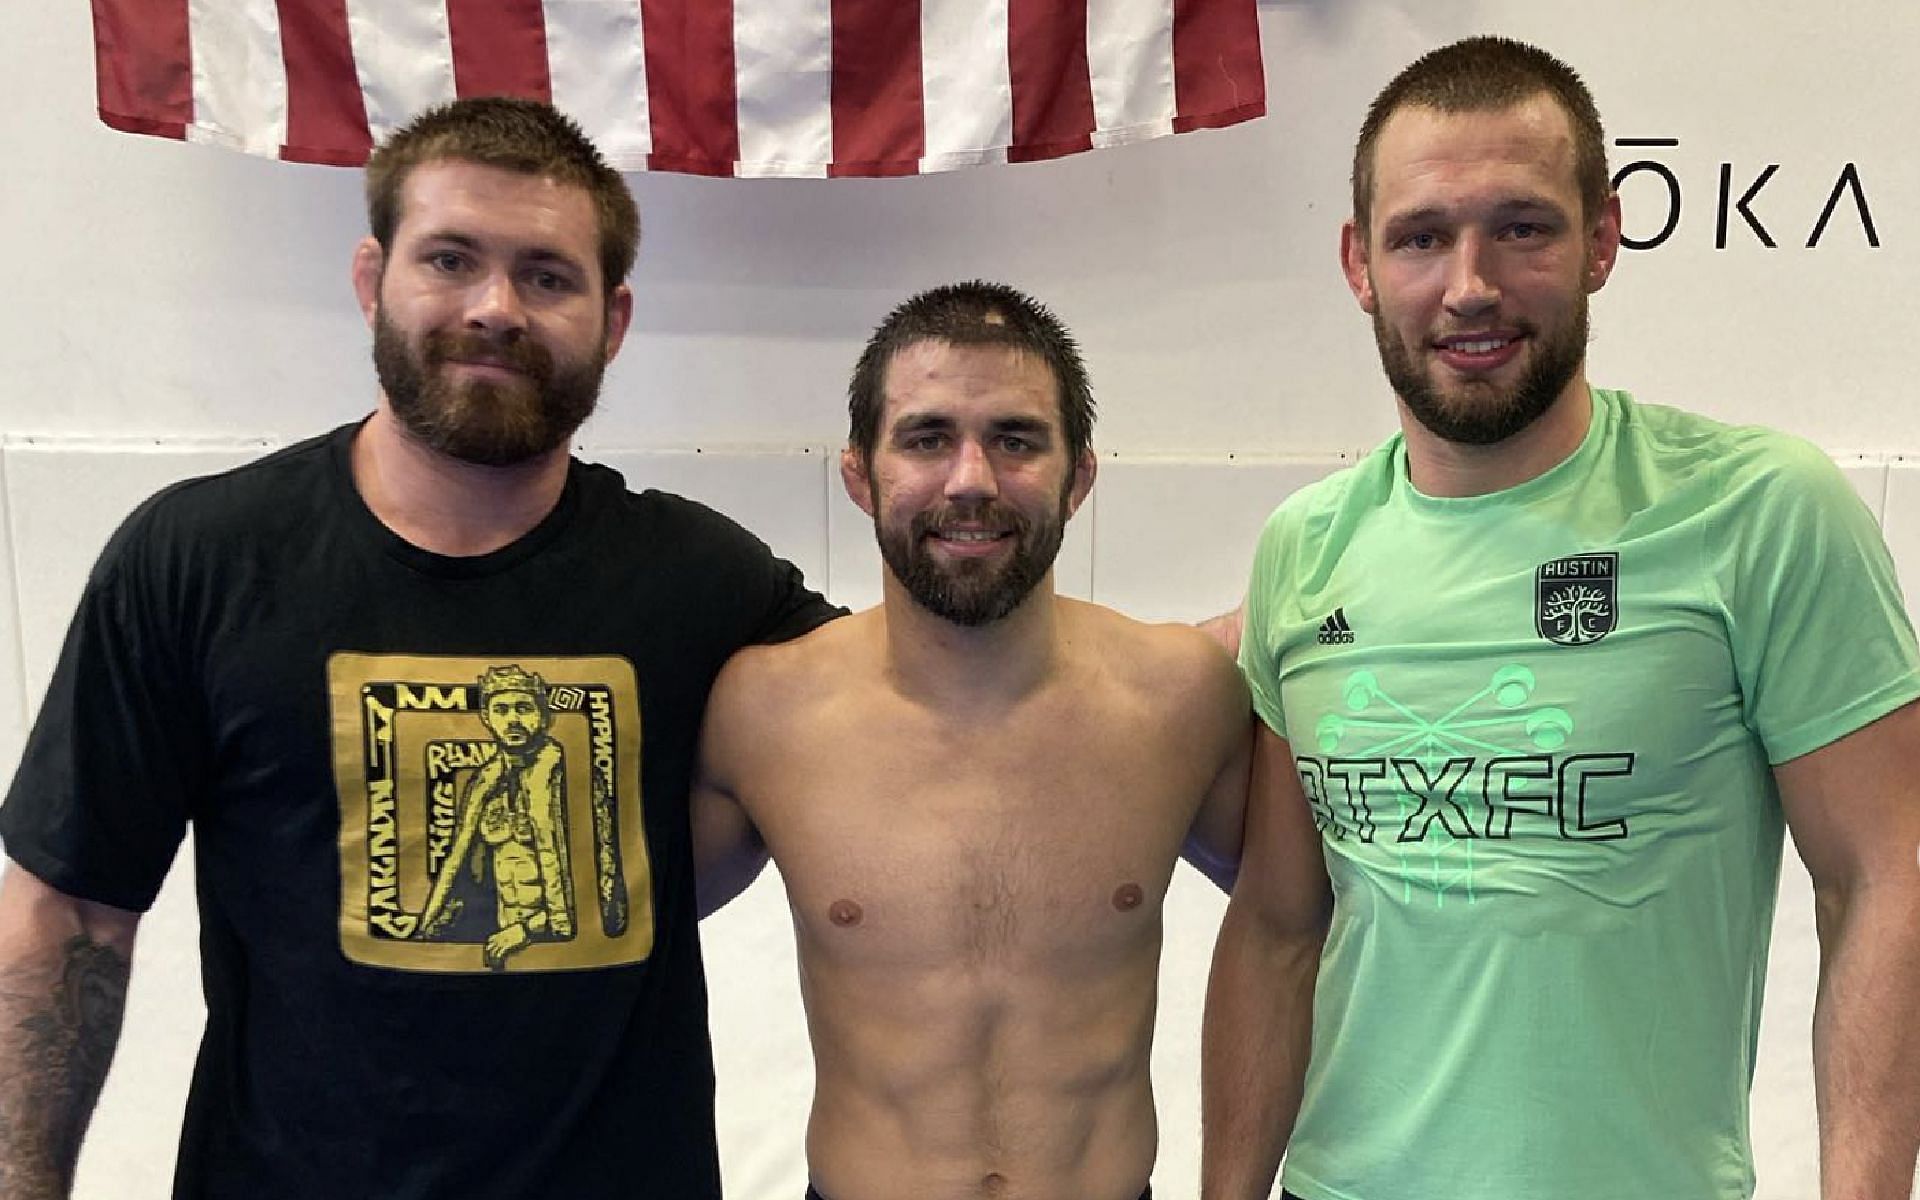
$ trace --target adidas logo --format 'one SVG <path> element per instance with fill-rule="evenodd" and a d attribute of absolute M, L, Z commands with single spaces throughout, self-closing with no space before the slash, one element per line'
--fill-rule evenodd
<path fill-rule="evenodd" d="M 1343 608 L 1338 608 L 1320 624 L 1317 640 L 1321 644 L 1352 644 L 1355 640 L 1355 635 L 1345 616 Z"/>

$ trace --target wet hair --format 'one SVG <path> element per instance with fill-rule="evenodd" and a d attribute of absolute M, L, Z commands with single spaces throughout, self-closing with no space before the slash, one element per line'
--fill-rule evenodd
<path fill-rule="evenodd" d="M 593 201 L 599 225 L 599 259 L 604 287 L 609 292 L 626 279 L 636 258 L 640 235 L 638 208 L 621 174 L 610 166 L 574 121 L 543 102 L 505 97 L 461 99 L 429 109 L 389 136 L 372 154 L 366 166 L 365 187 L 370 232 L 384 252 L 391 253 L 393 234 L 400 220 L 404 184 L 416 166 L 439 161 L 462 161 L 539 177 L 584 189 Z"/>
<path fill-rule="evenodd" d="M 857 363 L 849 385 L 849 444 L 867 461 L 877 446 L 884 403 L 885 374 L 893 358 L 910 346 L 929 341 L 964 347 L 1003 347 L 1026 353 L 1046 364 L 1055 382 L 1064 437 L 1070 460 L 1076 462 L 1091 445 L 1095 406 L 1087 373 L 1074 337 L 1048 308 L 1022 292 L 1002 284 L 976 280 L 933 288 L 915 295 L 891 311 L 872 334 Z"/>
<path fill-rule="evenodd" d="M 1374 159 L 1378 137 L 1390 118 L 1403 108 L 1420 107 L 1448 114 L 1500 111 L 1511 108 L 1542 94 L 1549 96 L 1568 117 L 1574 144 L 1576 182 L 1587 218 L 1592 219 L 1603 209 L 1611 190 L 1603 130 L 1595 102 L 1586 85 L 1569 65 L 1539 48 L 1503 36 L 1480 36 L 1459 41 L 1427 53 L 1400 72 L 1376 97 L 1366 113 L 1355 148 L 1352 171 L 1353 220 L 1361 238 L 1367 237 L 1374 186 Z"/>

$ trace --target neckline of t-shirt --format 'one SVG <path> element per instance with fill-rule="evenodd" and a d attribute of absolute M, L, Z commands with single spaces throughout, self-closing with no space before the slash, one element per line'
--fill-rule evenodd
<path fill-rule="evenodd" d="M 1532 501 L 1561 489 L 1577 478 L 1596 455 L 1612 419 L 1612 406 L 1605 390 L 1589 386 L 1590 417 L 1587 430 L 1579 446 L 1563 460 L 1535 477 L 1501 490 L 1470 496 L 1450 497 L 1432 496 L 1418 490 L 1410 480 L 1404 437 L 1396 449 L 1394 460 L 1396 487 L 1416 511 L 1452 515 L 1483 508 L 1508 506 Z"/>
<path fill-rule="evenodd" d="M 416 546 L 386 526 L 366 503 L 352 477 L 351 448 L 355 435 L 365 423 L 364 419 L 341 427 L 330 440 L 331 475 L 345 508 L 352 513 L 364 540 L 373 550 L 419 573 L 442 578 L 480 578 L 505 571 L 544 549 L 567 528 L 578 505 L 581 463 L 571 458 L 562 494 L 552 509 L 534 528 L 507 545 L 485 554 L 470 556 L 446 556 Z"/>

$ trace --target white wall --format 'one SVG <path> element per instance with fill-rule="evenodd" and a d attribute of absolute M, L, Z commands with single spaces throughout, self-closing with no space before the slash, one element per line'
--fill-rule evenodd
<path fill-rule="evenodd" d="M 889 305 L 919 287 L 978 274 L 1025 286 L 1055 306 L 1082 337 L 1101 401 L 1102 478 L 1062 560 L 1064 585 L 1147 617 L 1198 617 L 1235 599 L 1258 520 L 1284 492 L 1376 441 L 1392 423 L 1369 337 L 1334 268 L 1349 143 L 1367 97 L 1396 69 L 1433 44 L 1491 29 L 1539 41 L 1584 69 L 1615 136 L 1679 138 L 1655 154 L 1681 181 L 1682 217 L 1670 242 L 1627 259 L 1596 303 L 1592 377 L 1654 400 L 1795 430 L 1844 457 L 1894 543 L 1910 595 L 1920 583 L 1919 405 L 1910 400 L 1920 176 L 1908 129 L 1920 27 L 1905 0 L 1783 0 L 1758 10 L 1740 0 L 1562 5 L 1461 0 L 1284 0 L 1261 7 L 1273 116 L 1248 126 L 1049 163 L 906 181 L 760 182 L 634 177 L 649 231 L 637 275 L 637 323 L 584 443 L 632 477 L 712 499 L 762 533 L 846 603 L 871 602 L 879 570 L 866 529 L 836 492 L 830 452 L 844 434 L 843 383 L 862 337 Z M 215 150 L 113 134 L 94 122 L 87 6 L 35 4 L 11 15 L 0 64 L 15 101 L 0 127 L 0 228 L 10 229 L 0 397 L 0 769 L 9 771 L 88 560 L 119 514 L 158 483 L 361 414 L 372 396 L 365 339 L 345 278 L 360 226 L 357 173 L 250 160 Z M 751 1200 L 796 1194 L 803 1178 L 800 1138 L 810 1077 L 782 898 L 771 876 L 706 929 L 721 1076 L 723 1153 L 732 1194 Z M 199 1016 L 189 882 L 178 871 L 142 934 L 127 1035 L 82 1168 L 81 1196 L 162 1196 Z M 1754 1107 L 1763 1200 L 1811 1196 L 1815 1158 L 1806 1030 L 1816 961 L 1806 880 L 1789 856 Z M 1195 1178 L 1198 1004 L 1220 900 L 1184 869 L 1172 894 L 1157 1070 L 1163 1114 L 1162 1194 L 1190 1196 Z M 1751 206 L 1781 244 L 1766 250 L 1734 215 L 1726 250 L 1714 247 L 1720 163 L 1730 162 L 1735 199 L 1769 163 L 1780 170 Z M 1845 163 L 1857 164 L 1882 246 L 1869 248 L 1853 203 L 1842 203 L 1818 248 L 1803 245 Z M 1629 232 L 1647 237 L 1666 217 L 1663 185 L 1644 173 L 1625 183 Z"/>

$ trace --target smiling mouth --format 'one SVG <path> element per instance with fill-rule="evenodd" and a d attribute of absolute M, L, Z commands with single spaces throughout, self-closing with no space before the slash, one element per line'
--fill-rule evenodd
<path fill-rule="evenodd" d="M 1487 332 L 1481 333 L 1451 335 L 1435 339 L 1433 345 L 1440 351 L 1472 355 L 1484 355 L 1498 352 L 1522 340 L 1525 335 L 1521 333 L 1505 334 Z"/>
<path fill-rule="evenodd" d="M 935 530 L 932 535 L 940 540 L 977 543 L 997 540 L 1008 535 L 1007 531 L 985 530 Z"/>

